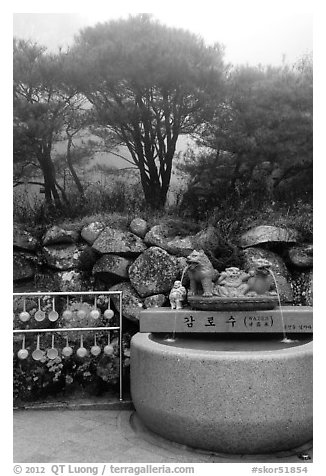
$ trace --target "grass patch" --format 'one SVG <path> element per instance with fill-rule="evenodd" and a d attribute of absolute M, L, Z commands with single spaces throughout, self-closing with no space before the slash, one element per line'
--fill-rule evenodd
<path fill-rule="evenodd" d="M 261 225 L 267 225 L 291 228 L 298 230 L 302 237 L 302 241 L 307 242 L 311 242 L 313 237 L 313 208 L 311 203 L 306 203 L 298 201 L 297 204 L 289 205 L 276 202 L 262 204 L 256 207 L 247 207 L 245 203 L 241 206 L 234 208 L 220 207 L 213 210 L 207 219 L 208 223 L 216 227 L 224 238 L 231 242 L 235 242 L 241 234 L 253 227 Z"/>
<path fill-rule="evenodd" d="M 313 232 L 313 211 L 311 202 L 300 200 L 288 202 L 266 200 L 262 194 L 259 200 L 253 196 L 244 196 L 240 199 L 234 196 L 229 196 L 219 202 L 219 206 L 211 207 L 206 207 L 204 211 L 188 209 L 181 209 L 176 205 L 163 210 L 153 211 L 144 202 L 140 184 L 127 184 L 115 183 L 109 187 L 99 186 L 93 186 L 88 188 L 83 201 L 75 193 L 68 196 L 71 206 L 62 208 L 54 213 L 48 213 L 44 204 L 44 200 L 38 198 L 32 204 L 21 195 L 14 197 L 14 221 L 20 224 L 38 238 L 42 237 L 46 230 L 52 225 L 56 225 L 68 230 L 80 232 L 83 227 L 95 221 L 103 222 L 107 226 L 127 231 L 131 220 L 136 217 L 142 218 L 148 222 L 149 227 L 159 224 L 165 224 L 169 234 L 183 236 L 194 234 L 210 225 L 215 227 L 223 240 L 235 245 L 240 235 L 252 227 L 260 225 L 270 225 L 295 228 L 302 234 L 302 241 L 312 242 Z"/>

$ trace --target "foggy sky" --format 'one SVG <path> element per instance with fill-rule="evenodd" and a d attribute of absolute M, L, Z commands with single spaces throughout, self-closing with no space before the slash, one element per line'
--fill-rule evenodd
<path fill-rule="evenodd" d="M 234 64 L 247 63 L 254 65 L 265 64 L 280 65 L 285 58 L 286 62 L 293 63 L 301 56 L 312 51 L 312 11 L 308 7 L 295 9 L 285 1 L 281 10 L 278 3 L 261 1 L 259 5 L 246 2 L 234 9 L 231 1 L 223 7 L 210 12 L 190 9 L 186 11 L 176 12 L 172 16 L 168 10 L 163 13 L 153 13 L 153 17 L 168 25 L 184 28 L 200 35 L 209 43 L 219 42 L 225 46 L 225 60 Z M 109 14 L 96 11 L 83 13 L 15 13 L 13 20 L 13 35 L 21 38 L 34 40 L 54 51 L 61 46 L 65 47 L 72 44 L 74 37 L 82 27 L 106 21 L 112 18 L 125 17 L 129 14 L 111 11 Z"/>

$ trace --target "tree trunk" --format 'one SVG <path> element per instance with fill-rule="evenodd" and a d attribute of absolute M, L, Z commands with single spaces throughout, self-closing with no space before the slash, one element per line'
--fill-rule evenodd
<path fill-rule="evenodd" d="M 71 173 L 77 188 L 79 192 L 82 199 L 83 200 L 85 200 L 83 187 L 77 175 L 72 163 L 71 157 L 72 137 L 68 136 L 67 152 L 66 156 L 68 167 Z"/>
<path fill-rule="evenodd" d="M 170 178 L 171 172 L 168 167 L 167 170 L 160 176 L 161 180 L 160 181 L 157 175 L 157 169 L 153 170 L 149 170 L 149 173 L 147 174 L 141 171 L 140 175 L 141 177 L 141 182 L 147 204 L 154 210 L 160 210 L 164 208 L 166 201 L 167 195 L 169 188 Z M 155 176 L 153 178 L 153 172 L 155 172 Z"/>
<path fill-rule="evenodd" d="M 150 207 L 150 208 L 154 210 L 160 210 L 164 208 L 166 200 L 166 193 L 164 193 L 161 186 L 157 186 L 157 184 L 152 184 L 148 187 L 144 188 L 144 185 L 143 188 L 146 202 Z"/>
<path fill-rule="evenodd" d="M 60 190 L 62 198 L 65 203 L 68 207 L 70 207 L 70 203 L 65 192 L 64 188 L 60 186 L 58 182 L 56 181 L 55 183 L 57 188 Z"/>
<path fill-rule="evenodd" d="M 177 136 L 172 138 L 165 154 L 162 154 L 160 168 L 158 169 L 154 162 L 153 153 L 148 147 L 146 151 L 148 153 L 142 155 L 146 157 L 146 164 L 148 164 L 148 172 L 145 179 L 143 179 L 144 173 L 141 173 L 141 179 L 146 201 L 153 210 L 159 210 L 163 209 L 165 205 L 170 184 L 172 169 L 172 164 L 176 146 Z"/>
<path fill-rule="evenodd" d="M 39 162 L 43 173 L 44 178 L 45 200 L 47 205 L 51 210 L 54 206 L 61 209 L 61 202 L 60 197 L 56 188 L 55 170 L 50 156 L 48 153 L 44 153 L 38 157 Z"/>

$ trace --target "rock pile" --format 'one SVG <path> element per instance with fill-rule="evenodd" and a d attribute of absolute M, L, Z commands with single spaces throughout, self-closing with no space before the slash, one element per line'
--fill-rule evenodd
<path fill-rule="evenodd" d="M 268 226 L 262 225 L 250 229 L 240 237 L 239 244 L 243 249 L 244 261 L 244 268 L 247 269 L 253 264 L 255 260 L 263 258 L 270 262 L 270 268 L 274 274 L 275 278 L 280 294 L 282 303 L 292 303 L 296 305 L 306 305 L 311 306 L 313 299 L 312 278 L 313 256 L 313 245 L 310 243 L 301 243 L 301 238 L 297 230 L 273 226 Z"/>
<path fill-rule="evenodd" d="M 206 229 L 190 234 L 180 233 L 167 224 L 158 224 L 150 228 L 145 220 L 136 217 L 130 224 L 128 231 L 114 228 L 99 222 L 90 223 L 79 231 L 66 229 L 56 226 L 50 227 L 40 241 L 18 225 L 14 225 L 14 286 L 16 291 L 27 290 L 53 291 L 114 290 L 123 291 L 123 314 L 128 320 L 137 321 L 142 308 L 164 305 L 175 280 L 180 278 L 186 263 L 185 257 L 195 249 L 203 249 L 215 265 L 223 262 L 223 254 L 226 249 L 217 230 L 211 226 Z M 246 270 L 259 258 L 267 259 L 271 265 L 283 302 L 305 305 L 312 305 L 312 244 L 301 243 L 299 233 L 295 230 L 263 225 L 251 229 L 240 237 L 237 254 L 242 257 L 242 267 Z M 232 265 L 227 260 L 229 256 L 225 256 L 225 264 Z"/>

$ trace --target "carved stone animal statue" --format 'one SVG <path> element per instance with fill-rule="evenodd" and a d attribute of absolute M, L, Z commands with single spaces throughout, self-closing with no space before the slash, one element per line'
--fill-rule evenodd
<path fill-rule="evenodd" d="M 176 281 L 175 280 L 174 285 L 170 292 L 169 297 L 171 308 L 172 309 L 182 309 L 182 303 L 185 299 L 187 294 L 186 287 L 182 286 L 181 281 Z"/>
<path fill-rule="evenodd" d="M 246 273 L 238 268 L 236 267 L 229 267 L 223 272 L 222 272 L 217 281 L 217 284 L 213 290 L 213 294 L 220 297 L 238 297 L 246 295 L 250 291 L 250 287 L 248 283 L 249 278 L 253 276 L 255 272 Z"/>
<path fill-rule="evenodd" d="M 213 296 L 213 280 L 217 278 L 218 273 L 213 267 L 209 259 L 206 255 L 203 250 L 194 250 L 187 258 L 188 270 L 187 270 L 190 281 L 190 290 L 188 293 L 189 296 L 200 294 L 199 291 L 199 285 L 201 285 L 203 292 L 203 296 Z"/>

